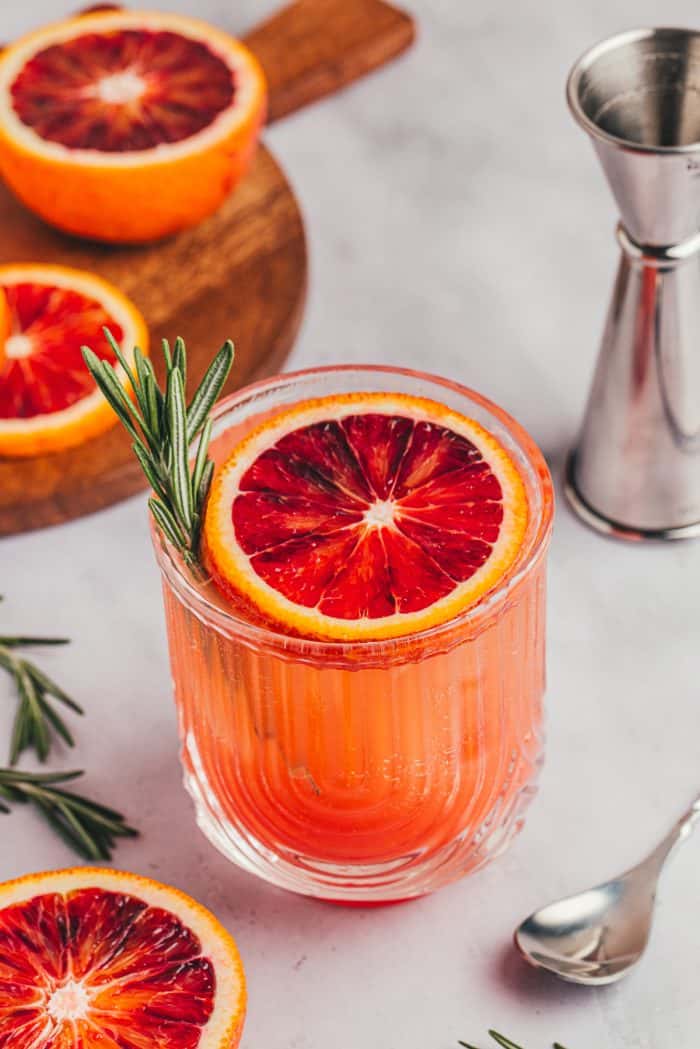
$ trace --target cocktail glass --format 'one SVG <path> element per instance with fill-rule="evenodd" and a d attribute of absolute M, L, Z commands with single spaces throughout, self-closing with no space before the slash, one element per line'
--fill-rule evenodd
<path fill-rule="evenodd" d="M 389 391 L 430 398 L 478 421 L 501 441 L 522 474 L 529 502 L 529 525 L 516 561 L 488 595 L 450 622 L 412 635 L 381 641 L 327 642 L 285 635 L 224 600 L 210 581 L 201 581 L 186 568 L 158 532 L 153 533 L 162 576 L 170 653 L 187 789 L 194 798 L 199 825 L 214 845 L 238 866 L 288 890 L 336 901 L 373 903 L 404 899 L 430 892 L 491 860 L 522 826 L 524 810 L 534 794 L 543 752 L 543 697 L 545 674 L 545 566 L 553 512 L 552 482 L 542 454 L 525 431 L 503 411 L 475 393 L 446 380 L 395 368 L 349 366 L 317 369 L 271 379 L 249 387 L 221 402 L 214 414 L 212 457 L 219 463 L 245 434 L 278 411 L 311 398 L 353 392 Z"/>

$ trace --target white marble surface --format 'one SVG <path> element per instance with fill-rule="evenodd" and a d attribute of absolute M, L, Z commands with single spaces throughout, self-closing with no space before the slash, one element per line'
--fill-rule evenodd
<path fill-rule="evenodd" d="M 345 911 L 279 893 L 230 867 L 197 832 L 180 780 L 158 582 L 147 540 L 144 499 L 138 498 L 82 521 L 0 544 L 0 630 L 66 631 L 75 644 L 46 658 L 46 665 L 88 708 L 77 751 L 60 761 L 88 769 L 87 787 L 104 800 L 117 801 L 144 831 L 140 841 L 119 847 L 117 864 L 172 882 L 211 906 L 238 937 L 250 978 L 250 1010 L 244 1049 L 451 1049 L 459 1036 L 486 1045 L 485 1029 L 493 1024 L 532 1049 L 560 1040 L 570 1049 L 698 1049 L 698 955 L 700 842 L 690 843 L 667 876 L 650 955 L 625 984 L 600 992 L 568 988 L 523 968 L 508 945 L 515 922 L 541 902 L 616 872 L 648 847 L 700 785 L 698 666 L 700 544 L 643 550 L 605 542 L 582 528 L 561 504 L 552 548 L 549 618 L 549 753 L 540 793 L 522 837 L 494 867 L 418 903 L 379 911 Z M 286 165 L 304 206 L 310 234 L 312 285 L 305 327 L 290 365 L 344 360 L 394 362 L 433 370 L 475 386 L 516 414 L 543 446 L 557 475 L 580 418 L 614 266 L 613 209 L 592 154 L 564 108 L 563 83 L 569 63 L 596 37 L 639 23 L 694 24 L 698 8 L 688 0 L 605 0 L 474 4 L 459 0 L 413 0 L 423 32 L 414 52 L 373 79 L 272 129 L 266 139 Z M 0 877 L 71 863 L 71 855 L 25 811 L 0 819 Z M 238 32 L 273 6 L 253 0 L 152 0 L 150 5 L 195 10 Z M 35 0 L 30 4 L 1 4 L 4 39 L 70 7 L 68 0 Z M 0 739 L 10 725 L 10 691 L 1 682 Z"/>

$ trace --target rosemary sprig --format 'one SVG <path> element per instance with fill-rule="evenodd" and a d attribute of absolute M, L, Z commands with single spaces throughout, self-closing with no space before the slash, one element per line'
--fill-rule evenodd
<path fill-rule="evenodd" d="M 121 814 L 112 809 L 64 789 L 62 785 L 83 776 L 83 771 L 37 773 L 21 772 L 14 767 L 24 750 L 33 748 L 41 762 L 45 761 L 54 738 L 59 735 L 70 747 L 74 745 L 73 737 L 51 700 L 56 700 L 78 714 L 83 714 L 83 709 L 37 666 L 16 654 L 16 649 L 26 645 L 62 645 L 69 642 L 64 638 L 49 638 L 24 635 L 12 636 L 0 635 L 0 664 L 14 677 L 20 700 L 13 727 L 10 749 L 11 768 L 0 768 L 0 813 L 9 813 L 9 803 L 31 804 L 39 811 L 58 835 L 83 858 L 90 860 L 109 860 L 116 838 L 137 836 L 137 831 L 126 824 Z"/>
<path fill-rule="evenodd" d="M 490 1037 L 503 1049 L 523 1049 L 506 1037 L 493 1030 L 489 1030 Z M 465 1049 L 476 1049 L 476 1047 L 459 1039 L 458 1044 Z M 553 1049 L 566 1049 L 559 1043 L 554 1043 Z"/>
<path fill-rule="evenodd" d="M 107 328 L 104 333 L 132 388 L 134 400 L 130 399 L 115 376 L 113 366 L 100 359 L 88 346 L 82 349 L 84 361 L 99 388 L 133 439 L 133 451 L 153 491 L 149 507 L 160 529 L 180 553 L 187 564 L 193 567 L 198 565 L 203 510 L 213 475 L 214 465 L 207 455 L 211 432 L 210 412 L 221 391 L 233 363 L 234 349 L 232 341 L 227 341 L 212 362 L 188 405 L 185 399 L 187 360 L 185 342 L 179 337 L 171 349 L 167 340 L 163 340 L 162 347 L 166 368 L 166 380 L 163 390 L 158 385 L 152 363 L 137 346 L 134 352 L 134 367 L 130 367 L 118 344 Z M 190 467 L 189 448 L 198 436 L 199 440 L 194 464 Z"/>
<path fill-rule="evenodd" d="M 28 645 L 49 646 L 67 644 L 68 640 L 64 638 L 45 638 L 25 636 L 0 636 L 0 664 L 14 679 L 19 698 L 11 737 L 9 759 L 11 766 L 15 765 L 24 751 L 33 749 L 42 763 L 48 757 L 53 739 L 60 737 L 69 746 L 74 746 L 74 739 L 68 727 L 58 712 L 57 704 L 61 704 L 80 715 L 84 713 L 82 708 L 42 670 L 30 661 L 17 655 L 15 649 Z"/>
<path fill-rule="evenodd" d="M 0 813 L 10 813 L 9 803 L 28 803 L 35 807 L 59 836 L 85 860 L 110 860 L 116 838 L 137 836 L 139 832 L 126 824 L 121 814 L 85 797 L 64 789 L 61 785 L 75 780 L 84 775 L 82 771 L 43 774 L 23 772 L 12 768 L 0 768 Z"/>

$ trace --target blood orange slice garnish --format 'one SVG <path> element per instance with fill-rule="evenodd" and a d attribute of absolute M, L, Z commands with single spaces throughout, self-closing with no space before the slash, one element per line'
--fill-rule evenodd
<path fill-rule="evenodd" d="M 235 942 L 210 912 L 179 891 L 135 875 L 103 869 L 83 868 L 30 876 L 0 885 L 0 1049 L 209 1049 L 234 1049 L 239 1043 L 246 1007 L 245 975 Z"/>
<path fill-rule="evenodd" d="M 254 56 L 241 43 L 207 24 L 183 16 L 122 11 L 99 11 L 36 31 L 10 47 L 0 60 L 0 169 L 18 196 L 47 220 L 74 233 L 106 240 L 141 241 L 161 236 L 190 225 L 215 210 L 248 167 L 265 113 L 266 92 L 263 74 Z"/>
<path fill-rule="evenodd" d="M 218 588 L 233 598 L 246 597 L 261 613 L 287 630 L 311 637 L 346 640 L 387 638 L 419 631 L 451 619 L 484 596 L 511 567 L 522 544 L 528 517 L 527 497 L 521 476 L 505 448 L 476 422 L 436 402 L 403 394 L 359 393 L 307 401 L 268 420 L 239 444 L 216 475 L 205 516 L 205 558 Z"/>
<path fill-rule="evenodd" d="M 115 364 L 115 376 L 125 387 L 128 381 L 101 329 L 108 327 L 129 361 L 133 360 L 133 347 L 138 344 L 144 353 L 148 350 L 148 333 L 142 317 L 134 305 L 116 288 L 90 273 L 49 265 L 0 266 L 0 291 L 7 309 L 7 335 L 4 345 L 4 361 L 0 362 L 0 456 L 27 456 L 69 448 L 111 427 L 118 419 L 97 388 L 82 360 L 81 346 L 88 343 L 102 359 Z"/>

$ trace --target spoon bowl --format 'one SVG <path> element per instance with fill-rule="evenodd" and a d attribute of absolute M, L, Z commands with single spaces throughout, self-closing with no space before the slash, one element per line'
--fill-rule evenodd
<path fill-rule="evenodd" d="M 550 904 L 535 912 L 522 923 L 515 932 L 515 945 L 526 961 L 567 981 L 592 986 L 610 984 L 622 978 L 637 964 L 645 952 L 650 937 L 658 881 L 666 860 L 677 845 L 689 835 L 695 822 L 700 816 L 700 797 L 649 857 L 623 875 L 577 894 Z"/>
<path fill-rule="evenodd" d="M 568 981 L 590 985 L 609 984 L 621 978 L 639 961 L 647 945 L 652 922 L 655 882 L 645 883 L 633 878 L 632 874 L 608 882 L 579 894 L 553 903 L 536 912 L 523 922 L 515 934 L 515 943 L 522 955 L 535 966 L 547 970 Z"/>

